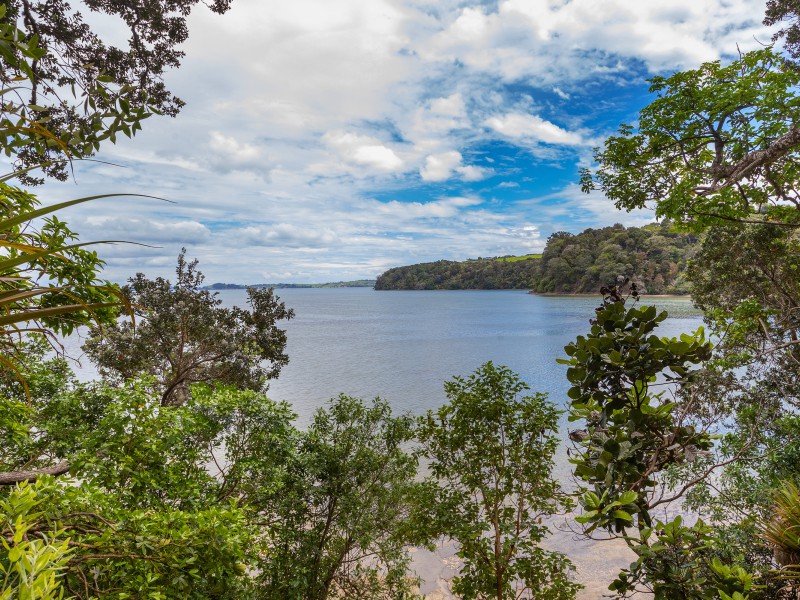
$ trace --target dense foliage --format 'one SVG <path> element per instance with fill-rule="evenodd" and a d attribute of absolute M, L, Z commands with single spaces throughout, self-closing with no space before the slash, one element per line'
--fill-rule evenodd
<path fill-rule="evenodd" d="M 139 3 L 122 0 L 87 0 L 76 6 L 62 0 L 6 0 L 0 19 L 1 28 L 20 27 L 15 45 L 0 54 L 0 89 L 4 95 L 4 118 L 14 118 L 28 125 L 25 135 L 7 137 L 9 155 L 13 155 L 18 167 L 40 166 L 47 175 L 66 180 L 67 175 L 62 152 L 66 149 L 71 157 L 89 157 L 106 139 L 114 143 L 117 133 L 130 137 L 141 128 L 141 121 L 155 113 L 174 116 L 184 103 L 168 91 L 162 79 L 165 70 L 179 66 L 183 53 L 178 46 L 188 38 L 187 17 L 199 0 L 159 0 Z M 124 23 L 130 34 L 127 48 L 113 46 L 96 33 L 82 15 L 81 10 L 117 17 Z M 228 9 L 230 0 L 216 0 L 205 5 L 220 14 Z M 29 62 L 18 61 L 19 52 L 30 54 L 28 47 L 20 47 L 20 42 L 36 48 Z M 27 183 L 43 182 L 41 178 L 22 173 L 22 180 Z"/>
<path fill-rule="evenodd" d="M 269 288 L 250 288 L 247 292 L 250 311 L 238 307 L 224 308 L 215 293 L 202 289 L 204 277 L 197 269 L 197 261 L 186 262 L 184 249 L 179 256 L 174 285 L 164 278 L 149 279 L 141 272 L 131 279 L 123 291 L 133 307 L 138 323 L 126 321 L 92 329 L 92 338 L 83 346 L 86 352 L 97 365 L 101 374 L 110 380 L 120 383 L 144 373 L 156 377 L 162 405 L 182 403 L 188 394 L 190 384 L 196 382 L 214 382 L 234 385 L 241 389 L 265 390 L 268 380 L 277 376 L 289 359 L 285 353 L 286 333 L 276 325 L 281 321 L 292 318 L 294 312 L 284 306 Z"/>
<path fill-rule="evenodd" d="M 654 205 L 656 214 L 696 228 L 733 222 L 752 221 L 755 214 L 761 214 L 778 223 L 796 223 L 800 218 L 800 198 L 798 194 L 800 131 L 796 118 L 800 102 L 794 91 L 800 82 L 800 72 L 787 65 L 785 59 L 770 48 L 744 54 L 730 65 L 722 66 L 719 61 L 703 64 L 699 69 L 680 72 L 668 78 L 656 77 L 651 80 L 651 91 L 658 97 L 640 112 L 637 126 L 620 125 L 619 135 L 610 137 L 594 155 L 599 167 L 593 172 L 584 169 L 582 181 L 585 190 L 599 189 L 620 208 L 628 210 Z"/>
<path fill-rule="evenodd" d="M 443 534 L 459 542 L 464 563 L 455 588 L 466 598 L 506 598 L 534 588 L 549 598 L 572 598 L 578 586 L 569 580 L 570 561 L 537 545 L 549 531 L 541 519 L 558 511 L 568 502 L 551 475 L 558 414 L 542 395 L 520 396 L 526 386 L 508 369 L 487 364 L 467 379 L 456 378 L 445 387 L 451 401 L 418 425 L 409 415 L 393 416 L 387 403 L 339 396 L 317 412 L 307 430 L 297 430 L 289 407 L 255 392 L 227 386 L 194 385 L 183 403 L 163 405 L 151 379 L 141 378 L 119 383 L 78 384 L 62 359 L 42 360 L 45 345 L 26 348 L 41 360 L 26 374 L 32 401 L 26 402 L 21 383 L 11 375 L 0 382 L 0 391 L 8 406 L 0 450 L 0 470 L 30 469 L 27 481 L 0 490 L 5 516 L 0 529 L 8 551 L 0 554 L 0 575 L 5 573 L 4 591 L 74 597 L 326 599 L 331 597 L 412 599 L 417 580 L 409 568 L 408 545 L 426 544 Z M 409 445 L 418 436 L 423 440 L 436 481 L 418 481 L 418 452 Z M 56 479 L 45 475 L 48 464 L 69 463 L 69 475 Z M 503 540 L 489 563 L 481 556 L 494 545 L 482 533 L 489 531 Z"/>
<path fill-rule="evenodd" d="M 548 518 L 569 505 L 551 474 L 558 414 L 542 395 L 521 396 L 526 387 L 510 370 L 487 363 L 471 376 L 446 383 L 448 403 L 419 420 L 392 415 L 387 403 L 340 396 L 318 411 L 307 430 L 296 429 L 290 406 L 270 400 L 261 393 L 285 362 L 285 336 L 276 323 L 292 315 L 268 289 L 250 292 L 251 310 L 221 308 L 193 264 L 179 257 L 177 284 L 136 276 L 127 292 L 139 317 L 138 329 L 115 322 L 118 291 L 99 280 L 101 263 L 53 213 L 72 203 L 38 209 L 35 197 L 6 183 L 13 175 L 0 180 L 2 370 L 0 381 L 0 598 L 382 598 L 396 600 L 414 597 L 414 575 L 408 571 L 408 546 L 444 537 L 455 540 L 462 563 L 453 587 L 463 598 L 571 598 L 576 592 L 565 557 L 540 549 Z M 800 416 L 800 271 L 797 91 L 800 70 L 769 48 L 652 81 L 658 98 L 640 114 L 638 129 L 625 125 L 597 152 L 598 170 L 584 173 L 585 188 L 600 188 L 623 209 L 655 204 L 657 214 L 699 233 L 700 242 L 664 223 L 639 229 L 616 227 L 552 236 L 541 259 L 445 262 L 396 270 L 386 285 L 407 289 L 527 288 L 564 293 L 600 291 L 605 295 L 588 332 L 566 347 L 571 418 L 583 427 L 570 433 L 584 535 L 625 540 L 637 557 L 609 586 L 622 597 L 647 592 L 658 600 L 764 600 L 797 598 L 800 588 Z M 174 46 L 186 38 L 185 19 L 195 0 L 132 6 L 130 2 L 85 3 L 123 18 L 131 30 L 130 52 L 105 47 L 65 2 L 14 0 L 0 16 L 3 151 L 22 165 L 54 155 L 84 156 L 119 132 L 132 136 L 142 119 L 157 108 L 172 115 L 181 105 L 160 84 L 160 73 L 181 58 Z M 667 339 L 655 333 L 667 314 L 635 304 L 640 293 L 683 290 L 689 283 L 715 345 L 702 332 Z M 107 375 L 105 382 L 77 383 L 62 359 L 47 359 L 47 337 L 93 320 L 99 324 L 90 351 Z M 797 3 L 769 0 L 766 22 L 792 21 L 778 36 L 797 59 Z M 54 100 L 56 90 L 76 83 L 75 104 Z M 420 453 L 429 460 L 430 478 L 416 482 Z M 56 162 L 45 172 L 64 174 Z"/>
<path fill-rule="evenodd" d="M 230 493 L 229 473 L 242 471 L 247 460 L 247 472 L 262 475 L 259 486 L 269 481 L 252 463 L 256 455 L 269 464 L 274 460 L 275 424 L 290 418 L 288 410 L 254 394 L 222 390 L 196 395 L 182 407 L 163 408 L 146 381 L 133 381 L 118 387 L 105 384 L 80 385 L 72 381 L 63 361 L 53 359 L 26 373 L 32 399 L 27 403 L 17 380 L 8 378 L 2 385 L 3 398 L 18 408 L 12 435 L 3 438 L 0 469 L 18 473 L 20 468 L 31 469 L 27 484 L 0 489 L 0 497 L 9 511 L 1 527 L 8 553 L 0 553 L 0 567 L 7 573 L 39 561 L 40 549 L 18 546 L 36 540 L 52 549 L 50 576 L 55 576 L 68 596 L 79 598 L 106 597 L 223 597 L 235 588 L 247 561 L 253 533 L 246 526 L 246 512 L 233 500 L 244 495 L 246 477 Z M 44 474 L 47 464 L 69 463 L 72 477 L 54 479 Z M 228 464 L 224 474 L 207 469 L 218 447 L 229 448 L 222 455 Z M 19 577 L 19 597 L 37 597 L 36 585 Z M 266 426 L 259 432 L 254 421 L 244 422 L 240 415 L 258 409 Z"/>
<path fill-rule="evenodd" d="M 266 513 L 269 524 L 264 531 L 265 548 L 259 563 L 255 586 L 261 598 L 280 600 L 323 600 L 330 598 L 398 599 L 411 597 L 417 580 L 409 571 L 408 544 L 426 540 L 412 529 L 411 517 L 420 486 L 414 482 L 417 471 L 417 454 L 407 449 L 414 436 L 414 422 L 409 416 L 393 417 L 388 403 L 378 398 L 370 406 L 358 399 L 342 395 L 332 400 L 329 406 L 317 411 L 309 428 L 297 436 L 296 452 L 284 465 L 281 492 L 274 505 L 272 514 Z"/>
<path fill-rule="evenodd" d="M 434 262 L 394 268 L 390 269 L 378 277 L 375 283 L 375 290 L 431 290 L 438 289 L 447 290 L 470 289 L 530 289 L 534 284 L 538 258 L 532 257 L 524 260 L 506 260 L 494 258 L 482 258 L 460 262 L 443 260 Z"/>
<path fill-rule="evenodd" d="M 449 402 L 422 418 L 419 436 L 437 489 L 431 509 L 446 535 L 457 542 L 463 565 L 453 583 L 453 591 L 465 600 L 510 600 L 534 598 L 560 600 L 572 599 L 581 587 L 568 579 L 572 564 L 563 554 L 542 549 L 539 544 L 550 531 L 543 520 L 565 509 L 570 503 L 552 476 L 553 456 L 558 444 L 558 412 L 543 394 L 522 395 L 529 387 L 507 368 L 488 362 L 467 378 L 456 377 L 444 385 Z"/>
<path fill-rule="evenodd" d="M 551 235 L 540 262 L 533 291 L 544 293 L 599 293 L 600 289 L 620 276 L 625 276 L 637 283 L 641 292 L 652 294 L 684 294 L 689 292 L 683 276 L 697 243 L 697 238 L 693 235 L 678 231 L 667 221 L 639 228 L 617 225 L 600 229 L 588 229 L 577 235 L 561 232 Z"/>
<path fill-rule="evenodd" d="M 536 292 L 560 294 L 599 293 L 600 288 L 620 275 L 628 277 L 637 283 L 642 291 L 651 294 L 688 294 L 684 273 L 697 245 L 697 237 L 693 234 L 679 231 L 669 221 L 638 228 L 619 225 L 598 229 L 588 229 L 578 235 L 560 231 L 550 236 L 542 255 L 521 260 L 497 259 L 480 259 L 461 262 L 440 261 L 390 269 L 377 278 L 375 290 L 470 289 L 528 289 Z"/>
<path fill-rule="evenodd" d="M 800 59 L 800 7 L 795 0 L 767 0 L 764 23 L 766 25 L 773 25 L 778 24 L 785 25 L 788 21 L 788 25 L 777 31 L 773 36 L 773 42 L 783 41 L 783 46 L 786 53 L 793 58 L 796 65 L 798 57 Z"/>
<path fill-rule="evenodd" d="M 800 373 L 798 302 L 798 189 L 800 133 L 796 124 L 798 69 L 770 48 L 742 55 L 728 67 L 717 62 L 652 82 L 658 98 L 641 111 L 637 129 L 626 125 L 597 152 L 598 169 L 583 174 L 585 189 L 600 188 L 622 208 L 632 209 L 653 203 L 657 213 L 701 233 L 701 243 L 685 275 L 715 343 L 713 351 L 704 350 L 702 334 L 669 341 L 645 333 L 662 317 L 626 304 L 618 288 L 606 288 L 607 301 L 599 310 L 591 333 L 568 346 L 573 416 L 587 427 L 572 434 L 579 447 L 575 475 L 586 483 L 581 520 L 588 535 L 604 528 L 609 535 L 623 537 L 639 557 L 611 586 L 623 597 L 647 590 L 657 598 L 724 599 L 797 598 L 796 536 L 791 524 L 800 510 L 798 494 L 800 430 L 797 414 Z M 796 4 L 777 1 L 768 4 L 767 20 L 796 19 Z M 659 522 L 650 513 L 655 508 L 700 512 L 705 518 L 694 523 L 674 516 Z M 796 22 L 782 33 L 795 53 Z M 668 385 L 659 397 L 648 390 L 657 384 Z"/>

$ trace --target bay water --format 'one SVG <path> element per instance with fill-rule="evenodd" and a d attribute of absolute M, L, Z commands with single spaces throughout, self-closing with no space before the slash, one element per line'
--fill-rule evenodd
<path fill-rule="evenodd" d="M 394 411 L 420 414 L 445 402 L 443 382 L 455 375 L 468 375 L 487 360 L 513 369 L 534 391 L 547 392 L 555 405 L 566 409 L 566 367 L 556 363 L 556 358 L 565 358 L 564 346 L 588 330 L 601 296 L 538 296 L 519 291 L 377 291 L 367 288 L 293 288 L 276 290 L 277 296 L 296 312 L 295 318 L 280 325 L 287 330 L 289 363 L 270 385 L 269 397 L 291 403 L 303 425 L 315 409 L 340 392 L 368 399 L 379 396 L 390 402 Z M 668 311 L 671 316 L 655 333 L 672 336 L 696 330 L 703 322 L 687 297 L 650 297 L 642 301 Z M 246 306 L 245 290 L 224 290 L 219 295 L 224 305 Z"/>
<path fill-rule="evenodd" d="M 562 411 L 561 435 L 566 441 L 567 425 L 566 367 L 555 362 L 558 357 L 565 357 L 564 346 L 587 331 L 601 296 L 540 296 L 521 291 L 375 291 L 369 288 L 290 288 L 275 290 L 282 301 L 295 310 L 295 318 L 279 325 L 287 331 L 289 363 L 271 384 L 267 396 L 290 403 L 298 416 L 297 425 L 304 428 L 315 410 L 340 393 L 371 399 L 378 395 L 389 402 L 395 414 L 406 412 L 419 415 L 446 402 L 442 383 L 456 375 L 467 376 L 487 360 L 511 368 L 535 391 L 545 392 Z M 548 540 L 548 548 L 565 552 L 578 567 L 578 580 L 588 586 L 578 598 L 600 598 L 620 568 L 632 560 L 623 544 L 579 540 L 565 525 Z M 429 600 L 450 598 L 447 582 L 456 572 L 452 557 L 455 550 L 450 544 L 433 553 L 418 548 L 412 564 L 424 581 L 422 591 Z M 667 311 L 671 316 L 654 332 L 661 336 L 674 336 L 695 331 L 703 321 L 687 297 L 645 297 L 642 302 Z M 565 442 L 557 453 L 555 473 L 566 487 L 571 487 Z M 223 290 L 218 293 L 224 306 L 246 306 L 246 290 Z M 81 379 L 94 378 L 94 369 L 85 358 L 76 369 Z M 72 337 L 64 343 L 69 355 L 80 356 L 80 338 Z"/>

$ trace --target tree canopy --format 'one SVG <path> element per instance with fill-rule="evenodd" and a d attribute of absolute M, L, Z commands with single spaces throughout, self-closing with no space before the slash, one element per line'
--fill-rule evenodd
<path fill-rule="evenodd" d="M 764 25 L 773 25 L 789 21 L 788 26 L 778 30 L 772 37 L 773 42 L 783 41 L 783 45 L 785 52 L 791 56 L 796 61 L 800 56 L 800 8 L 794 0 L 767 0 Z"/>
<path fill-rule="evenodd" d="M 199 0 L 156 0 L 143 3 L 120 0 L 87 0 L 78 6 L 64 0 L 6 0 L 0 18 L 6 41 L 0 55 L 0 88 L 5 102 L 4 113 L 11 113 L 28 126 L 28 134 L 14 152 L 18 168 L 40 165 L 46 174 L 64 180 L 67 175 L 62 152 L 67 149 L 71 157 L 90 156 L 105 139 L 114 142 L 117 134 L 132 135 L 141 127 L 141 121 L 153 113 L 175 116 L 184 103 L 166 88 L 161 77 L 167 69 L 178 67 L 183 54 L 179 47 L 188 38 L 187 17 Z M 116 47 L 93 31 L 80 12 L 79 8 L 121 18 L 130 33 L 127 47 Z M 229 9 L 230 0 L 214 0 L 205 5 L 218 14 Z M 38 183 L 43 179 L 23 174 L 23 182 Z M 20 53 L 33 60 L 19 61 Z"/>
<path fill-rule="evenodd" d="M 562 554 L 545 550 L 538 545 L 550 531 L 542 521 L 568 506 L 569 502 L 552 476 L 553 456 L 557 446 L 558 412 L 543 394 L 522 395 L 529 387 L 507 368 L 487 362 L 467 378 L 457 377 L 444 384 L 448 402 L 437 410 L 428 412 L 420 421 L 420 438 L 437 489 L 433 511 L 441 519 L 443 533 L 458 543 L 458 555 L 464 562 L 452 588 L 464 600 L 513 600 L 519 598 L 543 598 L 558 600 L 573 599 L 580 586 L 570 581 L 571 562 Z"/>
<path fill-rule="evenodd" d="M 234 385 L 241 389 L 265 390 L 269 379 L 276 377 L 288 360 L 285 350 L 287 334 L 276 325 L 293 317 L 294 312 L 279 301 L 271 288 L 250 288 L 247 292 L 250 311 L 239 307 L 223 308 L 216 293 L 201 288 L 205 277 L 197 269 L 197 261 L 186 262 L 184 249 L 179 256 L 174 284 L 163 278 L 149 279 L 141 272 L 131 279 L 123 291 L 130 302 L 139 323 L 125 321 L 93 329 L 91 339 L 85 344 L 84 349 L 103 375 L 119 383 L 143 373 L 154 376 L 158 382 L 158 390 L 163 405 L 180 404 L 185 401 L 190 384 L 197 382 L 216 382 Z"/>
<path fill-rule="evenodd" d="M 464 261 L 442 261 L 392 268 L 380 275 L 375 284 L 375 290 L 490 289 L 528 289 L 536 292 L 558 294 L 595 293 L 619 275 L 628 276 L 639 285 L 641 292 L 655 294 L 684 294 L 688 292 L 685 273 L 689 261 L 697 247 L 697 236 L 680 230 L 671 222 L 666 220 L 659 224 L 627 228 L 620 224 L 596 229 L 590 228 L 576 234 L 557 232 L 549 237 L 542 254 L 519 257 L 482 258 Z"/>
<path fill-rule="evenodd" d="M 796 121 L 800 101 L 795 92 L 800 79 L 800 71 L 791 68 L 783 57 L 771 49 L 767 48 L 745 54 L 726 66 L 717 61 L 703 64 L 700 68 L 652 79 L 650 91 L 658 97 L 639 112 L 638 126 L 620 125 L 618 136 L 611 136 L 595 154 L 597 171 L 584 170 L 582 176 L 583 190 L 599 189 L 621 209 L 631 210 L 653 204 L 657 216 L 695 227 L 761 218 L 778 223 L 800 223 L 800 171 L 798 167 L 800 128 Z"/>
<path fill-rule="evenodd" d="M 715 346 L 710 350 L 699 333 L 673 340 L 643 335 L 660 317 L 643 309 L 625 307 L 623 295 L 611 288 L 589 334 L 568 345 L 573 416 L 587 427 L 572 433 L 580 451 L 575 474 L 586 483 L 581 521 L 590 535 L 602 528 L 611 536 L 622 536 L 639 557 L 611 586 L 624 597 L 647 589 L 658 598 L 795 598 L 800 577 L 790 563 L 797 544 L 787 525 L 800 509 L 797 498 L 798 396 L 797 246 L 800 223 L 800 131 L 798 127 L 798 65 L 771 48 L 746 53 L 727 65 L 715 62 L 651 82 L 656 98 L 640 112 L 637 128 L 625 125 L 596 152 L 597 169 L 583 172 L 584 190 L 601 189 L 621 209 L 653 207 L 656 213 L 698 233 L 699 244 L 684 275 L 696 304 L 701 308 Z M 766 23 L 791 22 L 775 36 L 787 40 L 786 52 L 797 59 L 797 3 L 780 1 L 768 2 Z M 679 517 L 657 521 L 649 514 L 654 507 L 680 501 L 682 511 L 697 511 L 706 520 L 690 525 Z M 657 367 L 637 383 L 629 376 L 648 365 Z M 663 380 L 668 384 L 659 396 L 649 391 Z"/>

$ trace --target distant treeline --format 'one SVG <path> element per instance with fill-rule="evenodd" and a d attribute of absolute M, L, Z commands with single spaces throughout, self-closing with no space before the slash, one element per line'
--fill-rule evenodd
<path fill-rule="evenodd" d="M 551 235 L 542 254 L 516 258 L 481 258 L 462 262 L 440 261 L 390 269 L 379 277 L 374 285 L 376 290 L 489 289 L 528 289 L 540 293 L 597 293 L 601 287 L 614 281 L 619 274 L 636 281 L 647 294 L 682 294 L 689 293 L 682 274 L 697 245 L 697 238 L 692 234 L 676 231 L 669 222 L 626 228 L 620 224 L 600 229 L 588 229 L 579 234 L 560 232 Z"/>
<path fill-rule="evenodd" d="M 362 280 L 307 284 L 289 283 L 263 283 L 248 285 L 241 284 L 215 283 L 204 288 L 211 290 L 246 289 L 249 288 L 274 288 L 278 289 L 295 288 L 334 288 L 357 287 L 373 287 L 376 282 L 371 280 Z"/>
<path fill-rule="evenodd" d="M 462 262 L 441 260 L 431 263 L 426 263 L 390 269 L 377 278 L 375 285 L 375 290 L 425 290 L 442 289 L 447 290 L 470 289 L 532 289 L 536 281 L 537 264 L 541 255 L 531 255 L 523 258 L 511 257 L 509 261 L 504 258 L 479 258 Z"/>

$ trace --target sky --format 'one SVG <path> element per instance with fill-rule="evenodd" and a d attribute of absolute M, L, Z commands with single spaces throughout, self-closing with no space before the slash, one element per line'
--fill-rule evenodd
<path fill-rule="evenodd" d="M 620 212 L 601 193 L 583 194 L 577 185 L 579 168 L 592 164 L 592 150 L 623 123 L 632 123 L 649 100 L 647 79 L 721 60 L 769 42 L 772 33 L 762 25 L 764 0 L 501 0 L 484 2 L 445 0 L 234 0 L 230 11 L 220 17 L 199 4 L 189 19 L 190 36 L 182 66 L 165 77 L 167 87 L 187 103 L 177 118 L 151 117 L 135 137 L 103 148 L 97 158 L 114 164 L 76 163 L 74 178 L 66 183 L 48 183 L 37 191 L 45 203 L 104 193 L 151 194 L 172 202 L 120 196 L 75 207 L 61 215 L 84 241 L 120 238 L 148 246 L 122 244 L 97 248 L 107 265 L 104 276 L 120 284 L 136 272 L 172 278 L 179 250 L 198 260 L 208 283 L 323 282 L 373 278 L 389 268 L 413 263 L 540 252 L 551 233 L 612 225 L 639 226 L 653 221 L 652 211 Z M 125 39 L 119 22 L 95 17 L 96 28 L 108 39 Z"/>

